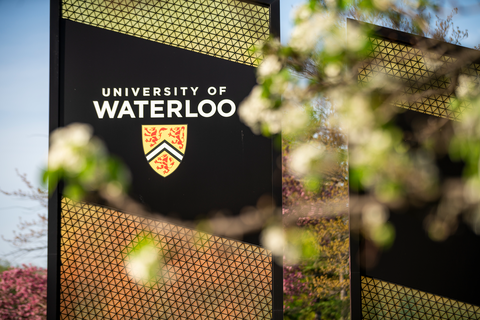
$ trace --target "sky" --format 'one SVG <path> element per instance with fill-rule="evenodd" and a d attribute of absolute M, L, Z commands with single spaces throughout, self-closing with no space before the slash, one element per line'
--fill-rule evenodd
<path fill-rule="evenodd" d="M 25 173 L 35 185 L 40 185 L 41 170 L 46 164 L 48 148 L 48 103 L 49 73 L 49 0 L 0 0 L 0 156 L 0 190 L 11 191 L 25 188 L 16 172 Z M 47 267 L 46 255 L 38 257 L 31 255 L 9 255 L 15 248 L 3 239 L 12 239 L 20 219 L 24 221 L 33 220 L 42 209 L 38 204 L 32 201 L 22 200 L 0 194 L 0 259 L 7 260 L 13 265 L 32 264 Z M 480 16 L 480 6 L 474 1 L 461 0 L 460 14 L 454 20 L 461 30 L 469 29 L 469 38 L 463 41 L 462 45 L 472 47 L 480 43 L 480 24 L 476 22 Z M 297 0 L 281 0 L 281 25 L 282 43 L 287 40 L 292 28 L 291 15 L 294 8 L 303 1 Z M 444 2 L 447 14 L 460 3 Z"/>
<path fill-rule="evenodd" d="M 0 151 L 0 189 L 6 191 L 25 189 L 15 170 L 27 174 L 29 178 L 34 184 L 39 185 L 41 168 L 45 165 L 48 147 L 48 99 L 49 77 L 49 2 L 44 0 L 0 0 L 0 59 Z M 43 210 L 37 203 L 31 201 L 17 200 L 0 194 L 0 233 L 3 238 L 11 239 L 20 219 L 27 221 L 35 219 L 37 214 Z M 24 256 L 14 259 L 6 254 L 16 249 L 0 238 L 0 258 L 8 260 L 13 264 L 30 263 L 46 267 L 46 258 L 34 258 L 34 256 Z"/>

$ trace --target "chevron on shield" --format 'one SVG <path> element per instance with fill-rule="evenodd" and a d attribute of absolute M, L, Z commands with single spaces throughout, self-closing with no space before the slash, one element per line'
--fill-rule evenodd
<path fill-rule="evenodd" d="M 175 171 L 182 161 L 185 153 L 187 138 L 187 125 L 142 125 L 142 135 L 143 147 L 146 158 L 147 161 L 155 172 L 164 177 L 166 177 Z"/>

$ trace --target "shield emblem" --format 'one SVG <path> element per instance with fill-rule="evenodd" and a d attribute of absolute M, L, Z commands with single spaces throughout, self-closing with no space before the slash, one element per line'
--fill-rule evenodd
<path fill-rule="evenodd" d="M 175 171 L 178 167 L 183 159 L 186 147 L 187 135 L 187 125 L 142 125 L 142 135 L 143 147 L 146 158 L 153 170 L 163 177 L 166 177 Z"/>

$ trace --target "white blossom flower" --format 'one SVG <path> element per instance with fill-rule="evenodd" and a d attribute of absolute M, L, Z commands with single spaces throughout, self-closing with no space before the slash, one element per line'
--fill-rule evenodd
<path fill-rule="evenodd" d="M 315 49 L 319 39 L 335 26 L 336 21 L 335 21 L 334 17 L 327 15 L 323 13 L 315 13 L 308 19 L 303 21 L 296 26 L 292 32 L 292 35 L 289 44 L 295 49 L 301 51 L 307 51 Z"/>
<path fill-rule="evenodd" d="M 243 122 L 251 128 L 254 133 L 261 133 L 262 123 L 268 126 L 270 133 L 278 133 L 281 129 L 281 122 L 282 116 L 280 111 L 271 109 L 270 100 L 266 99 L 261 96 L 262 89 L 260 86 L 256 86 L 248 97 L 242 103 L 239 109 L 239 115 Z"/>
<path fill-rule="evenodd" d="M 282 226 L 275 225 L 264 229 L 261 235 L 261 242 L 264 247 L 272 252 L 275 256 L 283 256 L 283 252 L 285 244 L 285 237 L 284 232 Z"/>
<path fill-rule="evenodd" d="M 347 32 L 348 32 L 348 40 L 347 45 L 350 50 L 356 51 L 361 49 L 365 44 L 367 40 L 367 38 L 365 33 L 362 29 L 362 28 L 354 24 L 350 25 Z"/>
<path fill-rule="evenodd" d="M 432 54 L 430 54 L 430 58 L 427 54 L 422 57 L 423 59 L 424 64 L 427 70 L 432 71 L 432 72 L 437 70 L 445 63 L 439 59 L 439 58 Z"/>
<path fill-rule="evenodd" d="M 339 64 L 335 63 L 329 63 L 325 68 L 325 74 L 329 77 L 336 77 L 340 74 L 341 70 L 341 66 Z"/>
<path fill-rule="evenodd" d="M 281 95 L 283 96 L 289 84 L 288 80 L 283 76 L 281 75 L 277 75 L 270 78 L 272 79 L 272 83 L 270 87 L 270 90 L 271 94 Z"/>
<path fill-rule="evenodd" d="M 304 176 L 311 172 L 315 164 L 320 161 L 324 153 L 325 147 L 319 143 L 311 142 L 309 143 L 305 143 L 301 145 L 292 151 L 290 160 L 289 165 L 292 170 L 299 175 Z"/>
<path fill-rule="evenodd" d="M 387 209 L 382 205 L 378 203 L 369 203 L 363 207 L 362 212 L 362 222 L 366 227 L 371 228 L 384 224 L 387 220 L 389 215 Z"/>
<path fill-rule="evenodd" d="M 48 164 L 50 170 L 55 170 L 61 168 L 63 168 L 72 172 L 80 172 L 85 166 L 85 156 L 84 152 L 87 147 L 88 149 L 92 134 L 92 129 L 89 125 L 77 123 L 75 123 L 66 127 L 57 129 L 52 133 Z"/>
<path fill-rule="evenodd" d="M 293 18 L 297 20 L 304 20 L 308 18 L 310 16 L 311 12 L 307 5 L 300 5 L 302 6 L 298 6 L 293 12 Z"/>
<path fill-rule="evenodd" d="M 466 98 L 478 94 L 480 90 L 479 86 L 478 81 L 475 77 L 461 74 L 458 78 L 458 86 L 456 90 L 456 93 L 457 97 L 462 98 Z"/>
<path fill-rule="evenodd" d="M 141 282 L 147 282 L 151 280 L 158 273 L 159 269 L 159 254 L 158 250 L 153 243 L 149 243 L 144 245 L 135 252 L 130 254 L 128 258 L 128 263 L 127 268 L 128 272 L 136 281 Z"/>
<path fill-rule="evenodd" d="M 308 123 L 309 119 L 307 114 L 305 108 L 293 105 L 294 104 L 288 104 L 283 107 L 282 128 L 282 133 L 287 135 L 296 133 L 305 128 Z"/>
<path fill-rule="evenodd" d="M 276 55 L 267 55 L 269 56 L 265 57 L 260 65 L 257 70 L 257 75 L 260 77 L 266 77 L 270 75 L 274 74 L 280 71 L 282 67 L 282 65 L 280 61 Z"/>

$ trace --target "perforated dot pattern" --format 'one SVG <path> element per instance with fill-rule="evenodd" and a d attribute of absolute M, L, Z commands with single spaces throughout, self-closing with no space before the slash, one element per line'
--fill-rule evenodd
<path fill-rule="evenodd" d="M 452 319 L 461 320 L 480 319 L 480 308 L 472 305 L 425 292 L 368 277 L 362 277 L 361 284 L 362 290 L 361 294 L 362 316 L 363 319 L 403 319 L 407 320 L 412 319 L 448 320 Z"/>
<path fill-rule="evenodd" d="M 269 8 L 261 5 L 235 0 L 62 0 L 62 17 L 66 19 L 164 44 L 236 62 L 256 67 L 259 58 L 249 49 L 260 40 L 265 40 L 269 34 Z"/>
<path fill-rule="evenodd" d="M 394 42 L 384 39 L 370 38 L 371 46 L 369 54 L 369 59 L 359 71 L 358 77 L 359 83 L 367 83 L 376 75 L 382 74 L 399 80 L 405 84 L 404 93 L 408 96 L 424 92 L 433 89 L 447 89 L 450 84 L 450 80 L 447 76 L 436 75 L 456 61 L 455 58 L 447 56 L 435 57 L 430 54 L 427 54 L 416 48 L 403 44 Z M 454 93 L 450 94 L 436 94 L 426 97 L 421 97 L 414 102 L 400 99 L 395 104 L 400 107 L 439 117 L 459 120 L 463 111 L 471 106 L 468 102 L 453 108 L 451 102 Z M 463 74 L 471 76 L 477 84 L 480 73 L 480 64 L 473 63 L 462 70 Z"/>
<path fill-rule="evenodd" d="M 139 217 L 99 206 L 62 199 L 61 232 L 60 319 L 272 319 L 272 254 L 263 248 L 236 241 L 210 235 L 168 223 Z M 128 254 L 142 235 L 150 235 L 164 256 L 161 276 L 147 283 L 131 273 L 133 266 Z"/>

